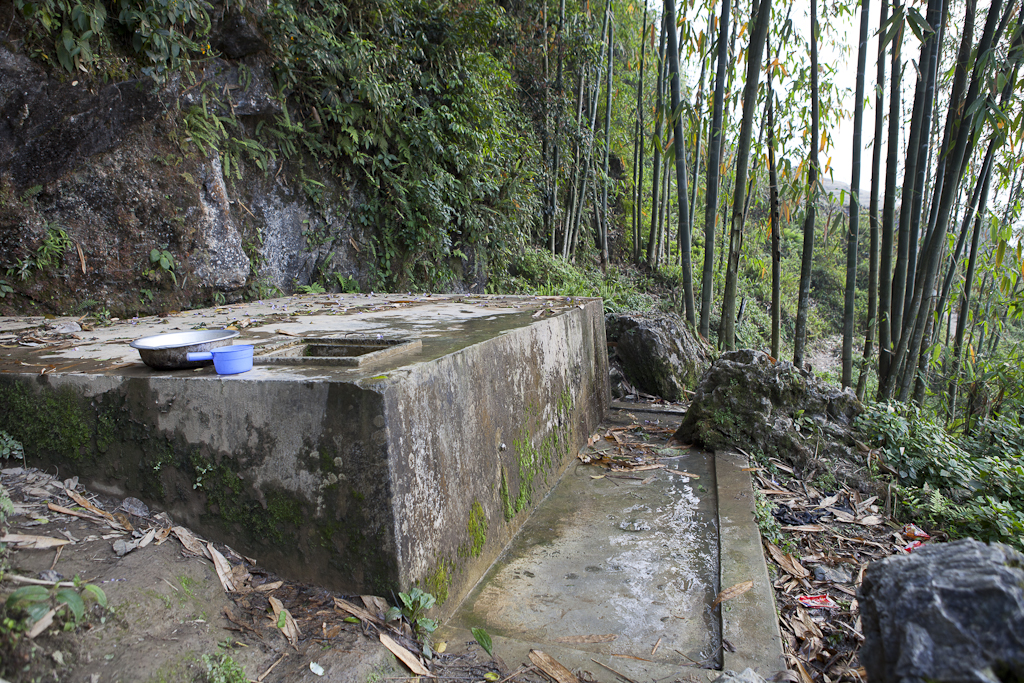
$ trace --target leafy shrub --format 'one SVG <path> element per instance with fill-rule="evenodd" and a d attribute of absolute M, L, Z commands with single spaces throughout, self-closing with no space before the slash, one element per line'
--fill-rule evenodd
<path fill-rule="evenodd" d="M 527 294 L 546 296 L 601 297 L 604 301 L 605 312 L 630 310 L 637 311 L 651 310 L 654 306 L 654 299 L 641 291 L 621 273 L 611 268 L 606 276 L 595 270 L 583 270 L 543 249 L 528 247 L 511 258 L 507 278 L 493 281 L 491 287 L 492 293 Z"/>
<path fill-rule="evenodd" d="M 202 660 L 206 668 L 204 679 L 207 683 L 246 683 L 249 679 L 240 665 L 236 663 L 230 655 L 221 652 L 211 655 L 203 655 Z"/>
<path fill-rule="evenodd" d="M 1019 448 L 1024 439 L 1024 431 L 1015 419 L 1002 426 L 987 420 L 987 431 L 959 441 L 943 429 L 934 416 L 915 406 L 899 403 L 879 403 L 867 407 L 856 423 L 873 445 L 881 448 L 887 462 L 896 470 L 906 511 L 957 536 L 971 535 L 987 541 L 997 540 L 1024 548 L 1024 451 Z"/>
<path fill-rule="evenodd" d="M 21 442 L 17 440 L 4 431 L 0 431 L 0 459 L 18 458 L 24 460 L 25 456 L 24 450 Z"/>
<path fill-rule="evenodd" d="M 98 56 L 123 35 L 127 35 L 130 45 L 143 65 L 140 72 L 159 80 L 188 62 L 191 53 L 208 53 L 209 45 L 204 41 L 211 27 L 204 0 L 118 0 L 107 5 L 103 0 L 14 0 L 15 7 L 28 22 L 30 42 L 36 44 L 38 56 L 50 61 L 50 53 L 55 54 L 59 65 L 71 74 L 89 73 L 100 61 Z"/>

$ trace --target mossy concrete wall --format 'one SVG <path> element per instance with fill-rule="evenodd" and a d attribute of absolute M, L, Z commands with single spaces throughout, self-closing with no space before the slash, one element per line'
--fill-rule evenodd
<path fill-rule="evenodd" d="M 113 495 L 135 495 L 209 538 L 223 542 L 285 576 L 341 590 L 383 594 L 417 584 L 436 595 L 447 613 L 497 556 L 538 501 L 548 492 L 599 420 L 609 400 L 602 305 L 595 299 L 467 345 L 453 338 L 453 351 L 382 371 L 301 373 L 268 369 L 223 378 L 209 372 L 154 373 L 144 369 L 115 373 L 0 373 L 0 428 L 23 442 L 31 465 L 57 466 L 62 476 L 79 475 L 87 486 Z"/>

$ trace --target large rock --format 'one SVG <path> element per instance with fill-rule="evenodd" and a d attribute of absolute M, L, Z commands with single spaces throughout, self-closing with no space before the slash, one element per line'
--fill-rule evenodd
<path fill-rule="evenodd" d="M 85 158 L 117 147 L 132 129 L 160 114 L 164 110 L 152 82 L 131 80 L 92 89 L 76 80 L 52 77 L 26 57 L 0 47 L 0 176 L 8 174 L 19 192 L 33 186 L 44 185 L 75 169 Z"/>
<path fill-rule="evenodd" d="M 853 461 L 851 426 L 861 407 L 853 392 L 828 385 L 811 374 L 796 369 L 791 363 L 776 360 L 762 352 L 749 349 L 723 353 L 702 377 L 692 402 L 673 438 L 681 443 L 692 443 L 711 450 L 736 446 L 766 455 L 779 457 L 803 468 L 816 456 L 820 459 Z M 841 468 L 835 474 L 850 474 Z"/>
<path fill-rule="evenodd" d="M 696 386 L 710 359 L 706 345 L 699 341 L 678 316 L 670 314 L 610 313 L 606 317 L 607 340 L 614 345 L 615 353 L 627 379 L 639 390 L 673 401 L 684 399 L 684 390 L 692 390 Z"/>
<path fill-rule="evenodd" d="M 970 539 L 946 544 L 927 546 L 908 555 L 893 556 L 869 565 L 860 592 L 863 631 L 865 639 L 859 658 L 871 683 L 966 682 L 1024 681 L 1024 555 L 1000 543 L 986 544 Z"/>

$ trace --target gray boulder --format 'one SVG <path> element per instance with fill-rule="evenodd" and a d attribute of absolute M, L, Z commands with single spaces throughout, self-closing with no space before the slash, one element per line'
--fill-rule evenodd
<path fill-rule="evenodd" d="M 865 640 L 859 657 L 871 683 L 966 682 L 1024 681 L 1024 556 L 1007 546 L 996 543 L 989 545 L 970 539 L 946 544 L 926 546 L 908 555 L 890 557 L 869 565 L 859 594 Z"/>
<path fill-rule="evenodd" d="M 606 334 L 627 380 L 639 390 L 672 401 L 685 399 L 684 390 L 693 390 L 710 360 L 708 349 L 685 325 L 679 317 L 673 314 L 611 313 L 606 316 Z"/>
<path fill-rule="evenodd" d="M 840 480 L 860 480 L 853 471 L 860 460 L 850 451 L 853 446 L 852 422 L 862 409 L 853 392 L 832 386 L 784 361 L 777 361 L 763 352 L 748 349 L 723 353 L 702 377 L 690 406 L 673 438 L 677 442 L 697 445 L 710 450 L 739 446 L 752 452 L 778 457 L 799 467 L 819 468 L 822 460 L 830 462 L 827 466 Z"/>

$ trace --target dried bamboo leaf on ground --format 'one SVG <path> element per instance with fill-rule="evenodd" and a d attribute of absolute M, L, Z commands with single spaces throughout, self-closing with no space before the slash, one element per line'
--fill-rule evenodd
<path fill-rule="evenodd" d="M 0 537 L 0 543 L 4 543 L 13 544 L 17 547 L 23 549 L 45 549 L 63 546 L 72 542 L 67 539 L 60 539 L 43 536 L 19 534 L 6 534 Z"/>
<path fill-rule="evenodd" d="M 297 648 L 298 641 L 301 637 L 301 633 L 296 622 L 288 610 L 283 607 L 283 603 L 271 595 L 268 600 L 274 613 L 276 624 L 291 645 Z"/>
<path fill-rule="evenodd" d="M 754 584 L 752 580 L 748 580 L 734 585 L 720 592 L 713 603 L 712 607 L 715 607 L 721 603 L 739 596 L 752 589 Z"/>
<path fill-rule="evenodd" d="M 86 509 L 110 521 L 115 521 L 113 516 L 109 513 L 95 506 L 83 496 L 69 489 L 65 489 L 65 493 L 77 504 Z"/>
<path fill-rule="evenodd" d="M 178 539 L 186 551 L 196 556 L 205 556 L 204 548 L 201 542 L 192 532 L 185 528 L 180 526 L 172 527 L 172 532 Z"/>
<path fill-rule="evenodd" d="M 213 563 L 219 579 L 225 592 L 233 592 L 237 589 L 231 579 L 231 574 L 232 570 L 230 565 L 222 554 L 213 547 L 212 543 L 206 543 L 206 555 Z"/>
<path fill-rule="evenodd" d="M 529 657 L 532 663 L 539 669 L 557 683 L 579 683 L 578 678 L 569 670 L 556 660 L 540 650 L 530 650 Z"/>
<path fill-rule="evenodd" d="M 772 559 L 788 573 L 793 576 L 799 579 L 807 578 L 812 574 L 790 554 L 785 553 L 773 543 L 768 543 L 767 546 Z"/>
<path fill-rule="evenodd" d="M 434 676 L 410 651 L 399 644 L 384 633 L 379 633 L 380 642 L 398 658 L 415 674 L 430 677 Z"/>
<path fill-rule="evenodd" d="M 334 598 L 335 607 L 356 617 L 364 621 L 370 622 L 382 628 L 384 627 L 384 622 L 369 612 L 341 598 Z"/>

